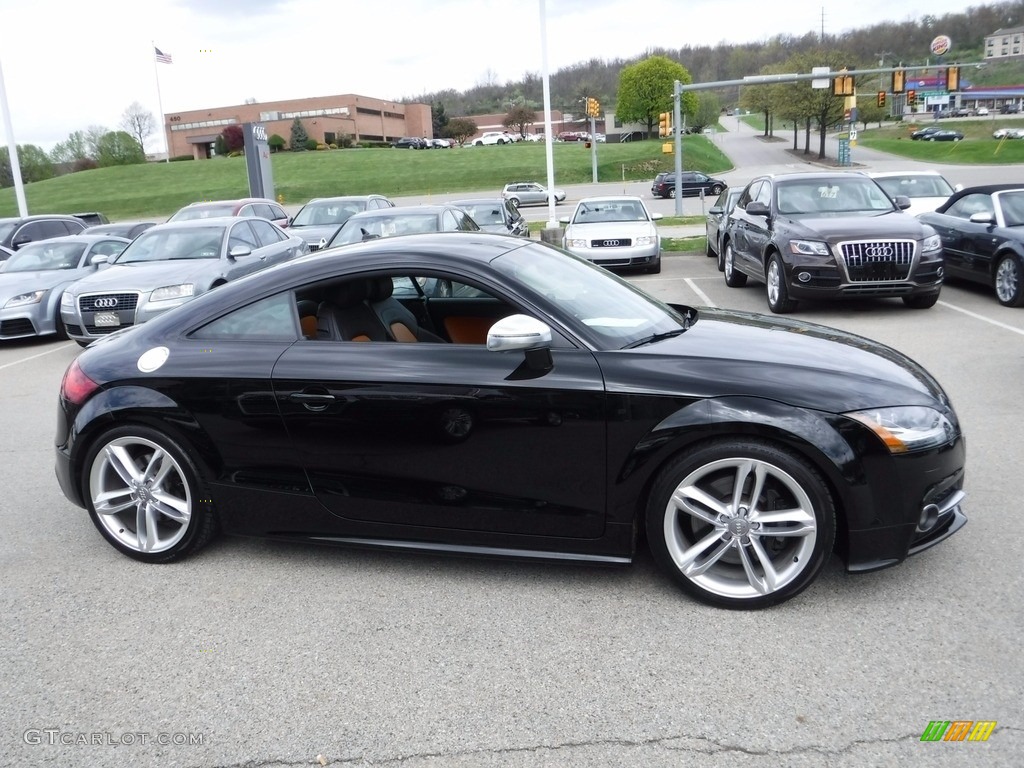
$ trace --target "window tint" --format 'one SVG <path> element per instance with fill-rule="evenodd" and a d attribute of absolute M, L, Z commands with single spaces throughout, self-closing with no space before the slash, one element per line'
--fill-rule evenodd
<path fill-rule="evenodd" d="M 959 199 L 948 208 L 945 213 L 948 215 L 965 219 L 969 219 L 972 214 L 983 212 L 994 213 L 994 209 L 992 201 L 988 194 L 970 194 Z"/>
<path fill-rule="evenodd" d="M 249 221 L 242 221 L 232 227 L 229 240 L 228 247 L 229 251 L 238 246 L 244 246 L 253 251 L 261 246 L 253 232 Z"/>
<path fill-rule="evenodd" d="M 755 181 L 748 186 L 741 195 L 737 203 L 737 207 L 745 209 L 748 203 L 755 199 L 759 191 L 761 186 L 765 182 L 759 181 Z"/>
<path fill-rule="evenodd" d="M 285 240 L 286 236 L 270 222 L 262 219 L 253 219 L 249 224 L 254 230 L 261 246 L 268 246 L 277 244 Z"/>
<path fill-rule="evenodd" d="M 127 243 L 114 240 L 105 240 L 95 243 L 91 250 L 91 254 L 100 254 L 112 256 L 118 254 L 125 249 Z"/>
<path fill-rule="evenodd" d="M 297 318 L 295 302 L 290 292 L 275 295 L 234 311 L 204 326 L 191 334 L 192 338 L 207 339 L 250 339 L 291 341 L 298 338 L 296 324 Z"/>

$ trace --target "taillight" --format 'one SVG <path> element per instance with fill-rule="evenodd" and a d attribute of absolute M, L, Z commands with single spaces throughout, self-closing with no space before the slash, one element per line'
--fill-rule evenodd
<path fill-rule="evenodd" d="M 77 358 L 71 364 L 66 371 L 61 384 L 60 393 L 61 398 L 74 405 L 80 405 L 99 387 L 97 383 L 88 378 L 81 369 Z"/>

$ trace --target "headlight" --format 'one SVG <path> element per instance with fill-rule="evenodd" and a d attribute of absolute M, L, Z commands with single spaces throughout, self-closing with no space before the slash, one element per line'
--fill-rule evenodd
<path fill-rule="evenodd" d="M 61 310 L 73 311 L 75 307 L 75 301 L 73 296 L 68 292 L 64 292 L 61 296 L 60 306 Z"/>
<path fill-rule="evenodd" d="M 800 255 L 807 255 L 830 256 L 831 252 L 827 244 L 823 242 L 799 240 L 791 240 L 789 246 L 792 253 Z"/>
<path fill-rule="evenodd" d="M 578 248 L 587 247 L 588 241 L 585 239 L 567 239 L 566 243 L 568 248 Z"/>
<path fill-rule="evenodd" d="M 155 289 L 151 294 L 150 301 L 155 302 L 189 298 L 194 295 L 194 284 L 181 284 L 179 285 L 166 286 Z"/>
<path fill-rule="evenodd" d="M 657 241 L 657 237 L 653 236 L 640 236 L 635 239 L 634 245 L 641 246 L 652 245 Z"/>
<path fill-rule="evenodd" d="M 933 235 L 925 238 L 922 242 L 922 250 L 926 252 L 940 250 L 942 249 L 941 239 L 939 235 Z"/>
<path fill-rule="evenodd" d="M 956 436 L 956 429 L 949 419 L 933 408 L 921 406 L 906 406 L 904 407 L 889 407 L 848 413 L 844 415 L 861 423 L 877 435 L 892 453 L 904 453 L 936 447 L 949 442 Z"/>
<path fill-rule="evenodd" d="M 41 290 L 22 294 L 13 297 L 5 303 L 5 308 L 21 306 L 39 303 L 47 291 Z"/>

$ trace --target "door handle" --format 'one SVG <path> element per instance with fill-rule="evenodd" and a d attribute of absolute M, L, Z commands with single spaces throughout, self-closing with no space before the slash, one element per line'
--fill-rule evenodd
<path fill-rule="evenodd" d="M 313 411 L 324 411 L 336 398 L 332 395 L 328 393 L 317 393 L 297 392 L 289 395 L 288 401 L 300 403 L 308 410 Z"/>

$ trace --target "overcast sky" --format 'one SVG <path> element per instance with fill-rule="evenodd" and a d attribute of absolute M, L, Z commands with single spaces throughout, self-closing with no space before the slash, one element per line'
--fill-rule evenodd
<path fill-rule="evenodd" d="M 47 150 L 70 133 L 94 125 L 116 129 L 127 106 L 137 100 L 159 120 L 158 84 L 164 112 L 239 104 L 250 98 L 261 101 L 350 93 L 391 100 L 446 89 L 464 90 L 490 80 L 505 83 L 542 70 L 540 0 L 104 0 L 0 0 L 0 55 L 14 137 L 19 144 L 33 143 Z M 590 59 L 634 58 L 651 48 L 765 40 L 777 34 L 799 35 L 824 29 L 829 35 L 886 21 L 902 21 L 966 10 L 962 0 L 789 0 L 545 0 L 549 72 Z M 164 151 L 163 138 L 159 131 L 147 140 L 147 152 Z M 153 45 L 174 57 L 172 65 L 154 64 Z M 0 140 L 7 144 L 7 132 L 0 121 Z"/>

